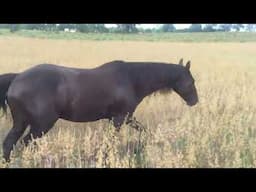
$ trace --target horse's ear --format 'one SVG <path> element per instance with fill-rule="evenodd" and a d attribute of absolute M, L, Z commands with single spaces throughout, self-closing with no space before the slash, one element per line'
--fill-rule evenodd
<path fill-rule="evenodd" d="M 191 62 L 189 60 L 186 65 L 186 67 L 189 71 L 191 64 Z"/>
<path fill-rule="evenodd" d="M 179 62 L 179 65 L 183 65 L 183 58 L 181 58 Z"/>

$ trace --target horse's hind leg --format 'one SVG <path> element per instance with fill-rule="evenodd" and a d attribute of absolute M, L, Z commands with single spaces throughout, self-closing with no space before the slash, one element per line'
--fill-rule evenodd
<path fill-rule="evenodd" d="M 22 114 L 13 114 L 13 126 L 11 130 L 10 130 L 3 143 L 3 156 L 4 158 L 7 162 L 10 161 L 10 154 L 13 148 L 13 147 L 17 142 L 20 137 L 21 137 L 25 130 L 28 124 Z"/>
<path fill-rule="evenodd" d="M 35 139 L 40 138 L 50 130 L 54 124 L 53 122 L 51 125 L 39 124 L 35 124 L 31 125 L 31 128 L 27 135 L 23 138 L 23 141 L 26 146 L 33 140 L 31 139 Z"/>
<path fill-rule="evenodd" d="M 23 139 L 24 144 L 27 145 L 32 139 L 36 139 L 41 137 L 49 131 L 54 125 L 58 118 L 56 114 L 52 113 L 46 113 L 43 118 L 42 115 L 39 119 L 39 117 L 33 120 L 33 123 L 31 123 L 31 127 L 29 132 Z"/>

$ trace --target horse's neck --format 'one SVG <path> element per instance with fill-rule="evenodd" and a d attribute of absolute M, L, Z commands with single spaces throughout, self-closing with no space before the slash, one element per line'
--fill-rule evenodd
<path fill-rule="evenodd" d="M 162 89 L 168 88 L 172 88 L 172 84 L 173 84 L 178 75 L 178 71 L 177 70 L 174 66 L 170 65 L 163 65 L 159 66 L 153 65 L 151 66 L 146 67 L 138 74 L 137 80 L 139 80 L 135 83 L 138 83 L 138 93 L 140 93 L 140 97 L 144 97 L 151 94 L 152 93 Z"/>

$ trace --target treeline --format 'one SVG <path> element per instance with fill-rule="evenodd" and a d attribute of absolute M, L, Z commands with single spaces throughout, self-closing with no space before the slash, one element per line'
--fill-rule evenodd
<path fill-rule="evenodd" d="M 224 31 L 222 32 L 239 31 L 256 31 L 256 25 L 252 24 L 203 24 L 205 25 L 199 24 L 191 24 L 189 28 L 181 29 L 176 29 L 174 25 L 172 24 L 163 24 L 160 28 L 156 29 L 156 31 L 161 32 L 216 32 L 220 31 L 218 32 Z"/>
<path fill-rule="evenodd" d="M 104 24 L 0 24 L 0 28 L 6 28 L 13 32 L 20 30 L 31 30 L 54 31 L 71 31 L 76 32 L 76 31 L 84 33 L 103 33 L 101 32 L 110 33 L 136 33 L 169 32 L 208 32 L 223 31 L 227 32 L 232 31 L 256 31 L 256 25 L 252 24 L 204 24 L 206 25 L 198 24 L 192 24 L 189 28 L 183 29 L 176 29 L 173 24 L 163 24 L 158 27 L 150 29 L 146 29 L 142 28 L 139 24 L 116 24 L 116 27 L 107 28 Z"/>

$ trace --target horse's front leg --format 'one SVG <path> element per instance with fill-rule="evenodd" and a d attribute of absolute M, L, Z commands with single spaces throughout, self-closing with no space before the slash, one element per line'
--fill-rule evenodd
<path fill-rule="evenodd" d="M 114 117 L 113 116 L 113 121 L 114 127 L 115 127 L 117 132 L 119 132 L 123 123 L 124 123 L 125 117 L 125 115 L 119 115 Z"/>
<path fill-rule="evenodd" d="M 145 126 L 141 123 L 138 121 L 137 121 L 135 117 L 133 117 L 129 118 L 126 122 L 126 124 L 130 125 L 130 126 L 138 131 L 145 131 Z"/>

